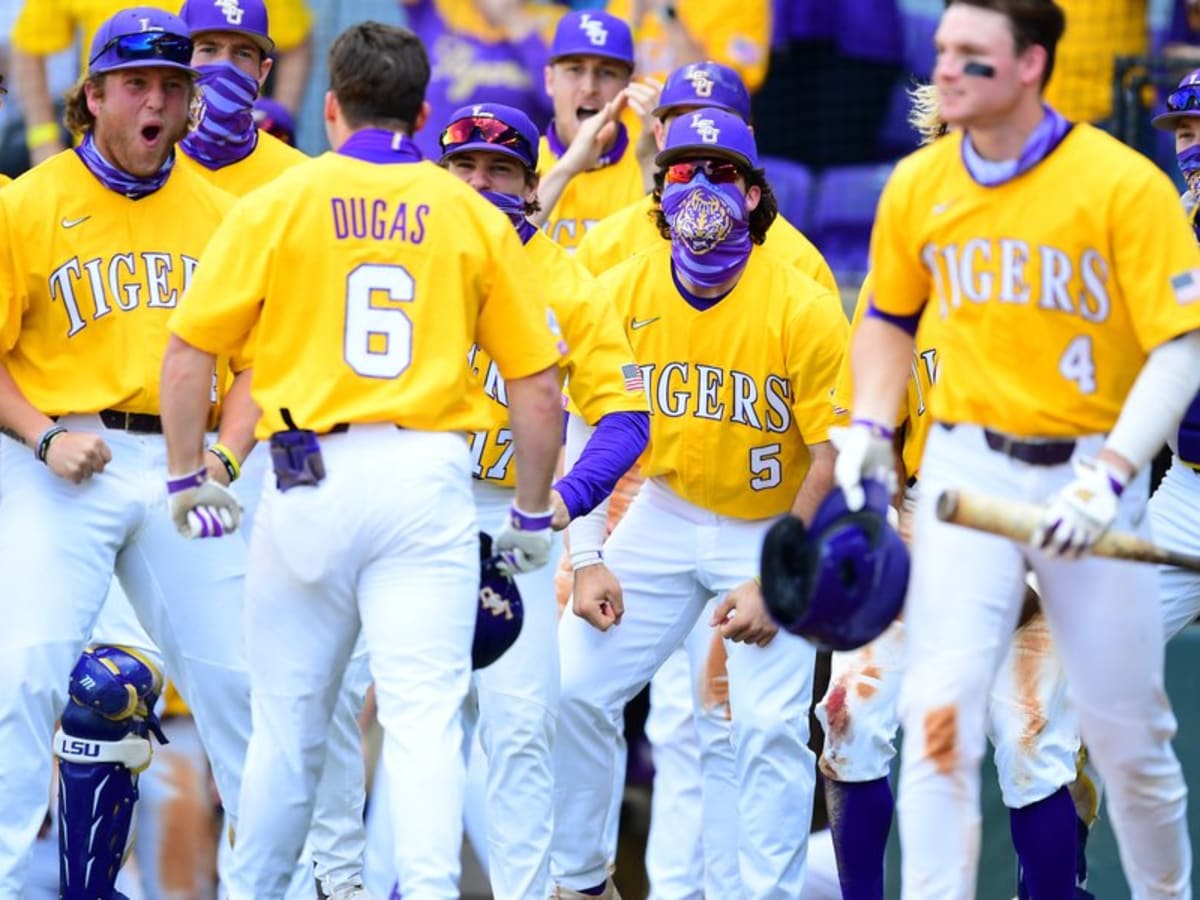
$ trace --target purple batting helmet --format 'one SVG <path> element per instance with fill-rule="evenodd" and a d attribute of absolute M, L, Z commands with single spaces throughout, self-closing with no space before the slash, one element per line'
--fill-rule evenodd
<path fill-rule="evenodd" d="M 1183 78 L 1175 90 L 1167 98 L 1167 111 L 1151 120 L 1154 127 L 1165 131 L 1174 131 L 1181 119 L 1200 117 L 1200 69 L 1196 69 Z"/>
<path fill-rule="evenodd" d="M 134 7 L 120 11 L 100 25 L 93 39 L 89 57 L 88 74 L 93 75 L 128 68 L 173 68 L 197 74 L 191 66 L 192 43 L 187 26 L 179 17 L 154 7 Z"/>
<path fill-rule="evenodd" d="M 675 69 L 667 77 L 658 105 L 653 111 L 653 115 L 660 118 L 677 108 L 713 107 L 735 113 L 747 123 L 751 116 L 751 104 L 749 92 L 741 78 L 734 69 L 713 61 L 694 62 Z"/>
<path fill-rule="evenodd" d="M 761 572 L 763 596 L 770 613 L 782 628 L 809 640 L 821 649 L 843 651 L 855 649 L 877 638 L 896 618 L 902 609 L 909 576 L 909 552 L 899 535 L 887 522 L 886 513 L 889 497 L 887 488 L 877 481 L 865 481 L 866 503 L 860 511 L 850 512 L 841 489 L 836 487 L 819 506 L 809 529 L 797 518 L 789 515 L 776 522 L 766 534 L 762 551 Z"/>
<path fill-rule="evenodd" d="M 539 131 L 526 114 L 517 108 L 497 103 L 483 103 L 461 107 L 451 115 L 439 138 L 443 163 L 451 156 L 457 153 L 476 150 L 495 152 L 516 158 L 531 171 L 536 171 L 538 162 Z"/>
<path fill-rule="evenodd" d="M 480 531 L 481 576 L 472 652 L 472 669 L 483 669 L 501 657 L 516 641 L 522 628 L 524 615 L 522 599 L 513 579 L 500 571 L 497 557 L 492 551 L 492 537 Z"/>
<path fill-rule="evenodd" d="M 599 10 L 586 11 L 575 11 L 565 14 L 558 23 L 550 49 L 549 62 L 553 63 L 567 56 L 596 56 L 623 62 L 631 68 L 635 65 L 633 38 L 629 24 L 617 17 Z"/>
<path fill-rule="evenodd" d="M 668 129 L 664 148 L 656 156 L 656 165 L 667 166 L 681 158 L 688 156 L 716 157 L 729 159 L 747 168 L 753 169 L 758 167 L 756 144 L 752 133 L 745 121 L 735 114 L 723 109 L 705 107 L 676 118 Z"/>
<path fill-rule="evenodd" d="M 185 1 L 179 15 L 186 23 L 192 36 L 205 32 L 232 32 L 245 35 L 257 44 L 265 56 L 273 53 L 275 44 L 269 36 L 269 22 L 264 0 L 193 0 Z"/>

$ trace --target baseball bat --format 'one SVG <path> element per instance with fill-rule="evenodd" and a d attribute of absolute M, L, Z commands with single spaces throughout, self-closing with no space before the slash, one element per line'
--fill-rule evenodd
<path fill-rule="evenodd" d="M 1006 500 L 959 490 L 945 490 L 937 497 L 936 514 L 940 520 L 1001 536 L 1026 544 L 1039 523 L 1044 509 L 1040 506 Z M 1144 539 L 1127 533 L 1108 531 L 1091 547 L 1090 554 L 1169 566 L 1200 572 L 1200 556 L 1181 553 L 1160 547 Z"/>

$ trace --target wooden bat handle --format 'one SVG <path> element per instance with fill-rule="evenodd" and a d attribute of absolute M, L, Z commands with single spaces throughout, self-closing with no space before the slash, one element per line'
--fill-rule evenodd
<path fill-rule="evenodd" d="M 946 490 L 937 497 L 936 514 L 940 520 L 1009 538 L 1018 542 L 1027 543 L 1040 520 L 1043 509 L 1036 505 L 1006 500 L 959 490 Z M 1200 556 L 1186 554 L 1162 548 L 1144 539 L 1127 533 L 1110 531 L 1103 534 L 1089 552 L 1096 555 L 1171 566 L 1200 572 Z"/>

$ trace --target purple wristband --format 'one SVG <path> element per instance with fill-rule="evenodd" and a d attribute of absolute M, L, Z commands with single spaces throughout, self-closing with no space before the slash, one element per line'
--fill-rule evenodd
<path fill-rule="evenodd" d="M 168 479 L 167 484 L 167 489 L 169 494 L 175 494 L 187 490 L 199 487 L 207 480 L 207 472 L 206 468 L 202 468 L 188 475 L 172 479 Z"/>
<path fill-rule="evenodd" d="M 894 439 L 895 435 L 895 429 L 882 424 L 873 420 L 862 418 L 853 418 L 850 425 L 854 426 L 856 425 L 866 427 L 872 435 L 889 441 Z"/>
<path fill-rule="evenodd" d="M 528 514 L 523 512 L 514 505 L 510 507 L 510 522 L 515 531 L 542 531 L 550 528 L 553 520 L 553 512 L 549 511 L 544 514 Z"/>

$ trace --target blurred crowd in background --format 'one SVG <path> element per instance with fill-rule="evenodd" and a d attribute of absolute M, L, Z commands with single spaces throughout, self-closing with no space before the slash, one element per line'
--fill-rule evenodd
<path fill-rule="evenodd" d="M 708 58 L 736 67 L 754 94 L 755 132 L 784 215 L 813 239 L 848 288 L 865 270 L 866 244 L 876 199 L 892 163 L 916 146 L 907 120 L 906 89 L 930 76 L 934 57 L 932 38 L 943 0 L 546 0 L 268 0 L 278 56 L 261 114 L 266 124 L 311 155 L 327 150 L 321 111 L 327 79 L 323 58 L 333 37 L 348 25 L 367 18 L 412 27 L 424 40 L 433 63 L 432 119 L 418 139 L 427 155 L 434 153 L 439 129 L 452 108 L 485 99 L 522 107 L 543 127 L 552 115 L 541 74 L 554 24 L 565 10 L 602 7 L 633 24 L 640 76 L 661 76 L 682 63 Z M 0 69 L 11 89 L 0 115 L 0 171 L 14 176 L 67 145 L 69 137 L 60 127 L 62 95 L 77 76 L 94 27 L 129 0 L 0 0 Z M 1069 22 L 1047 99 L 1070 119 L 1108 125 L 1113 111 L 1115 59 L 1164 55 L 1200 65 L 1200 2 L 1196 0 L 1060 0 Z M 1160 148 L 1164 168 L 1173 169 L 1173 147 Z"/>

